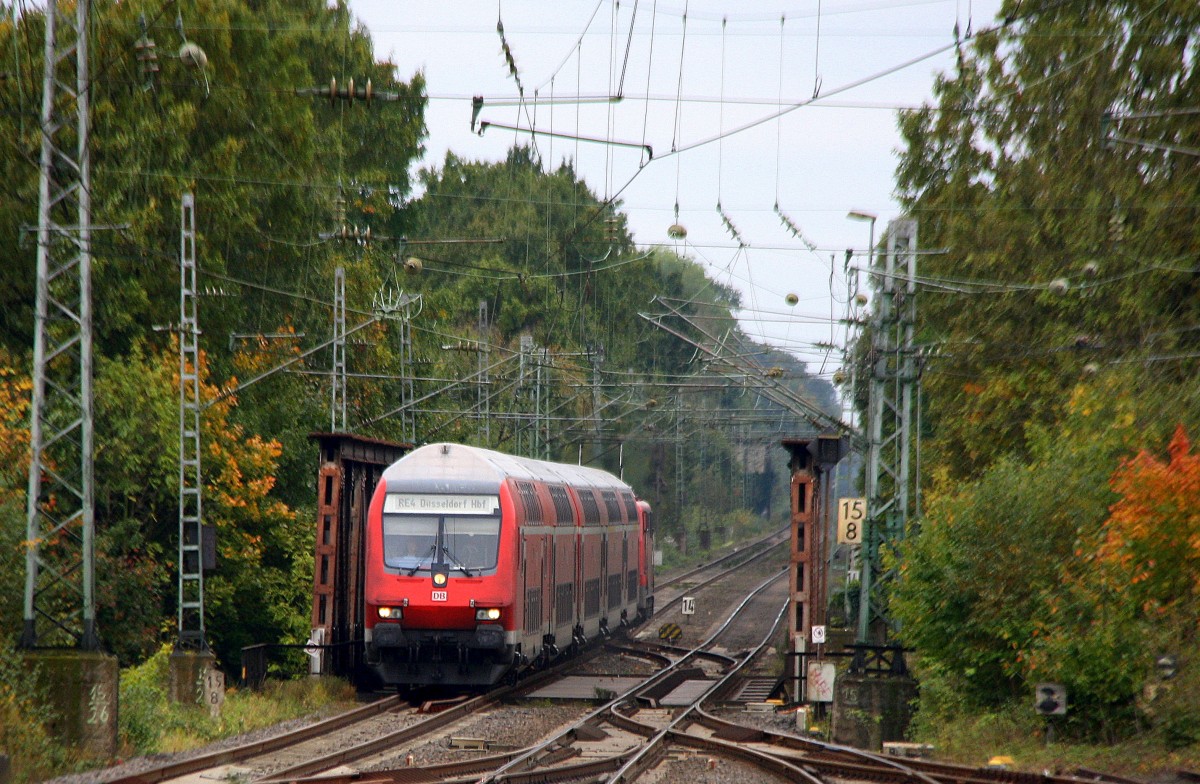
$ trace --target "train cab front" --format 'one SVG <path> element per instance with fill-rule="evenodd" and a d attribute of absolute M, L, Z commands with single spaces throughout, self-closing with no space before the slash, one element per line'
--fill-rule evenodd
<path fill-rule="evenodd" d="M 512 636 L 506 628 L 506 616 L 512 612 L 498 602 L 465 598 L 467 586 L 456 586 L 447 573 L 434 567 L 432 579 L 425 581 L 431 598 L 426 602 L 411 599 L 367 608 L 377 616 L 374 625 L 367 630 L 367 661 L 384 683 L 403 687 L 424 685 L 469 686 L 487 686 L 498 682 L 515 662 Z"/>
<path fill-rule="evenodd" d="M 499 514 L 415 514 L 410 512 L 386 514 L 382 520 L 382 556 L 368 575 L 365 640 L 367 661 L 383 683 L 403 687 L 438 685 L 458 687 L 487 686 L 498 682 L 514 665 L 514 640 L 511 598 L 504 589 L 506 569 L 498 568 L 501 553 Z"/>

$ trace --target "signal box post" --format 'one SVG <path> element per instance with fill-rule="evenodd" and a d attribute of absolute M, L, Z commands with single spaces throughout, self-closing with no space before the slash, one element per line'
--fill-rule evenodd
<path fill-rule="evenodd" d="M 824 478 L 845 453 L 846 443 L 841 437 L 835 435 L 801 439 L 784 439 L 781 444 L 789 451 L 791 540 L 789 588 L 790 592 L 789 633 L 791 659 L 794 663 L 793 685 L 794 701 L 807 702 L 807 653 L 812 642 L 812 627 L 825 625 L 827 601 L 827 483 Z"/>
<path fill-rule="evenodd" d="M 385 469 L 413 448 L 411 444 L 394 443 L 343 433 L 314 433 L 309 436 L 320 445 L 320 461 L 317 482 L 317 518 L 315 546 L 312 634 L 307 648 L 311 658 L 310 674 L 330 674 L 353 677 L 363 662 L 364 564 L 363 538 L 370 499 Z"/>

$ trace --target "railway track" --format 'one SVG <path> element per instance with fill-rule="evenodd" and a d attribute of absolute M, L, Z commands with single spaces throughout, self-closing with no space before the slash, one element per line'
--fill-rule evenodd
<path fill-rule="evenodd" d="M 569 781 L 581 779 L 631 780 L 629 771 L 650 761 L 657 761 L 666 747 L 667 735 L 659 729 L 657 736 L 645 737 L 647 725 L 629 718 L 640 710 L 646 711 L 642 718 L 653 717 L 672 722 L 676 708 L 670 704 L 684 698 L 671 696 L 697 689 L 690 702 L 721 687 L 756 650 L 739 659 L 710 651 L 722 635 L 738 622 L 762 626 L 763 594 L 772 588 L 776 589 L 768 603 L 773 604 L 776 624 L 783 613 L 786 599 L 785 573 L 777 572 L 761 583 L 721 627 L 693 649 L 675 653 L 658 671 L 539 741 L 521 750 L 477 759 L 425 766 L 326 774 L 308 780 L 292 774 L 273 776 L 262 781 L 319 781 L 328 784 L 397 781 L 467 781 L 486 782 Z M 717 670 L 720 677 L 710 677 Z"/>
<path fill-rule="evenodd" d="M 644 641 L 613 642 L 510 687 L 452 704 L 430 715 L 396 697 L 386 698 L 287 735 L 103 781 L 114 782 L 205 781 L 358 783 L 439 781 L 456 783 L 606 781 L 693 784 L 735 780 L 742 784 L 771 781 L 836 782 L 902 782 L 906 784 L 1094 784 L 1096 779 L 968 768 L 923 760 L 900 760 L 789 734 L 747 727 L 711 711 L 727 697 L 743 671 L 760 657 L 776 634 L 787 607 L 786 572 L 757 564 L 771 564 L 772 546 L 765 542 L 751 560 L 727 559 L 675 582 L 691 592 L 713 591 L 731 595 L 730 576 L 770 572 L 719 625 L 695 631 L 703 638 L 690 645 L 670 646 Z M 633 682 L 627 688 L 551 706 L 537 691 L 571 673 L 606 674 L 620 667 Z M 529 724 L 511 745 L 494 740 L 496 727 Z M 656 614 L 656 619 L 673 607 L 672 600 Z"/>
<path fill-rule="evenodd" d="M 366 759 L 400 746 L 410 746 L 420 738 L 454 724 L 469 715 L 485 712 L 507 700 L 515 700 L 573 668 L 583 668 L 602 651 L 594 650 L 522 681 L 516 686 L 498 689 L 439 709 L 431 716 L 397 696 L 387 697 L 311 725 L 269 738 L 125 773 L 116 768 L 102 779 L 113 784 L 124 784 L 222 779 L 255 780 L 270 777 L 299 777 Z M 762 541 L 664 582 L 698 588 L 726 576 L 739 567 L 769 551 Z M 614 656 L 635 657 L 647 662 L 645 669 L 652 670 L 669 664 L 669 656 L 645 645 L 612 648 Z M 668 611 L 670 603 L 655 615 L 655 619 Z M 708 580 L 702 576 L 706 571 L 712 575 Z"/>
<path fill-rule="evenodd" d="M 761 556 L 763 552 L 788 542 L 788 529 L 784 528 L 710 561 L 665 579 L 656 582 L 656 596 L 665 589 L 670 589 L 674 594 L 699 579 L 703 581 L 710 581 L 710 574 L 717 570 L 715 574 L 722 575 Z"/>

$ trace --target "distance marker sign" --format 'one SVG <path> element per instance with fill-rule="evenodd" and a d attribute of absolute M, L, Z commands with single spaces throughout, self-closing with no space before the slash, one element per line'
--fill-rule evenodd
<path fill-rule="evenodd" d="M 837 540 L 838 544 L 860 545 L 863 537 L 863 525 L 866 518 L 867 506 L 865 498 L 844 498 L 839 499 L 838 506 L 838 519 Z"/>

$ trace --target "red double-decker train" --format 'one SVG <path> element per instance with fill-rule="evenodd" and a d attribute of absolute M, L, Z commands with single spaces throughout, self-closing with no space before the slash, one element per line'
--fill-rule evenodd
<path fill-rule="evenodd" d="M 471 446 L 444 443 L 420 447 L 386 468 L 373 496 L 368 513 L 365 547 L 365 662 L 383 683 L 403 688 L 425 685 L 486 686 L 526 667 L 540 666 L 590 640 L 647 617 L 653 610 L 653 545 L 650 507 L 623 481 L 599 469 L 522 458 Z"/>

